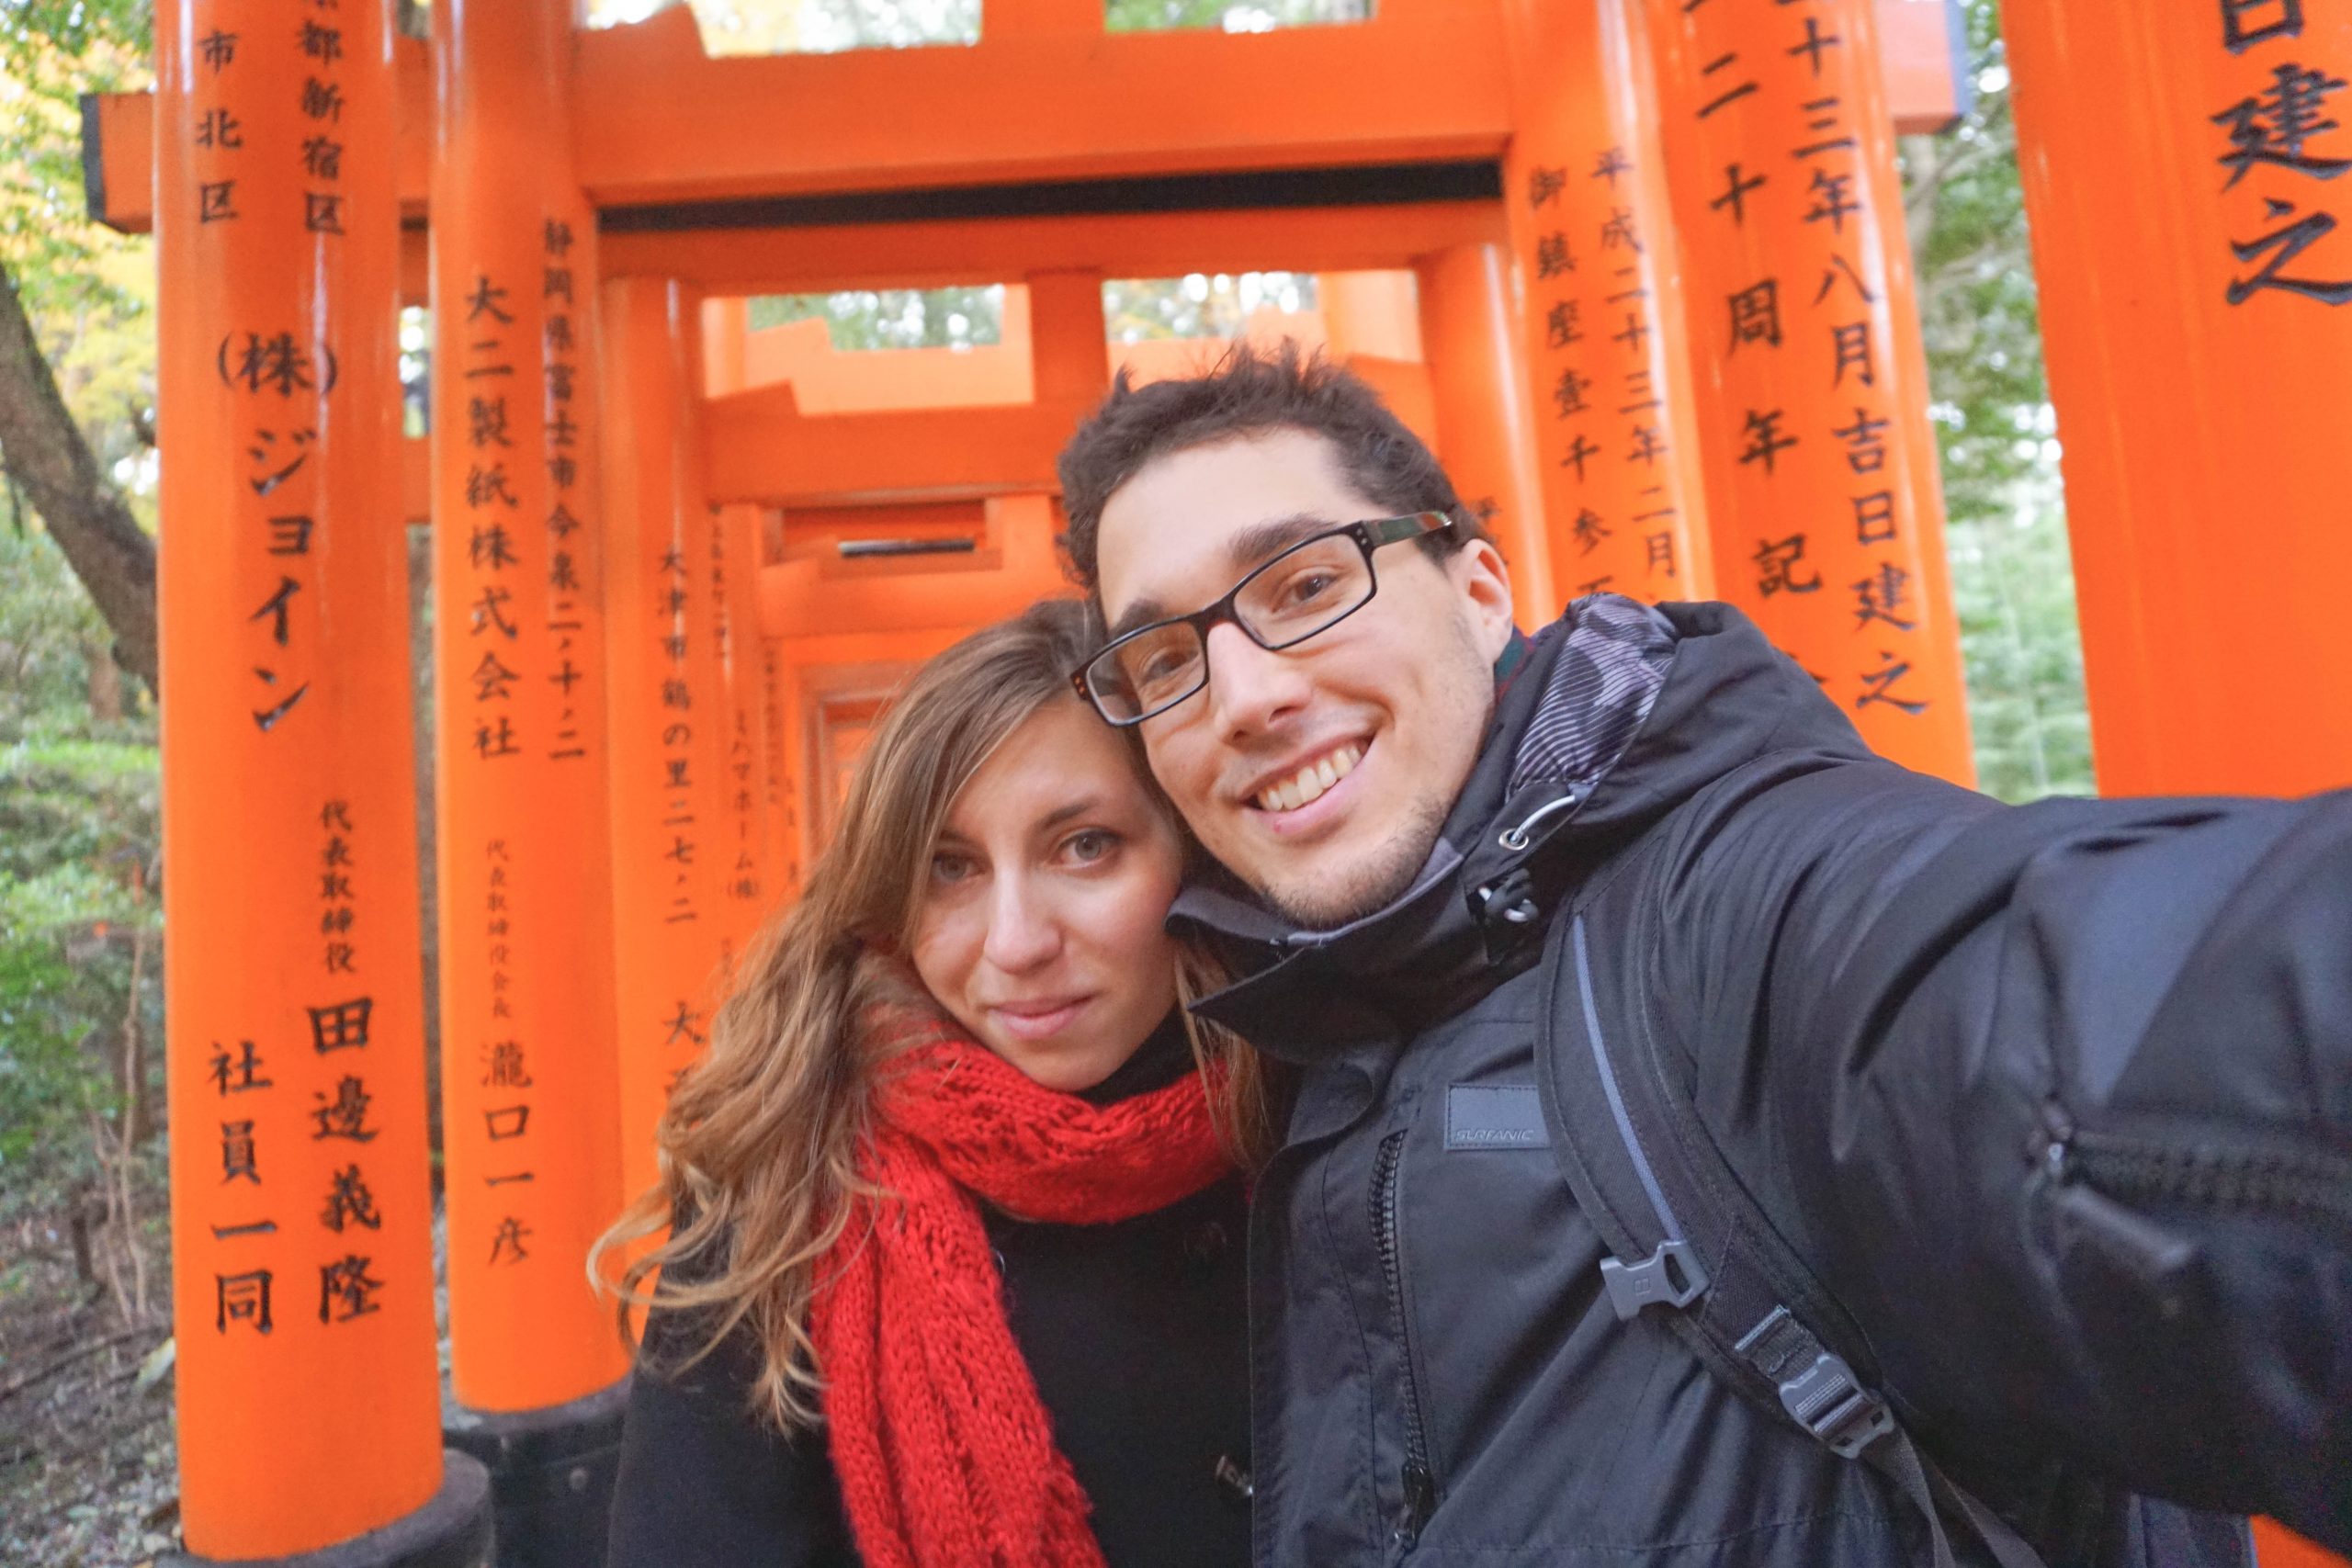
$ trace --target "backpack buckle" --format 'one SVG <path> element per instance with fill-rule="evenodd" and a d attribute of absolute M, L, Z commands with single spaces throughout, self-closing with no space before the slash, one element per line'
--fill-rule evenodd
<path fill-rule="evenodd" d="M 1646 1260 L 1629 1265 L 1612 1258 L 1603 1259 L 1600 1267 L 1611 1305 L 1621 1321 L 1632 1321 L 1645 1305 L 1659 1304 L 1677 1309 L 1686 1307 L 1708 1288 L 1710 1279 L 1689 1243 L 1678 1237 L 1662 1241 Z"/>
<path fill-rule="evenodd" d="M 1895 1421 L 1883 1399 L 1861 1384 L 1843 1359 L 1824 1351 L 1810 1368 L 1779 1385 L 1780 1397 L 1786 1411 L 1797 1423 L 1840 1458 L 1853 1460 L 1877 1439 L 1895 1430 Z"/>
<path fill-rule="evenodd" d="M 1478 886 L 1470 897 L 1470 907 L 1479 925 L 1488 964 L 1501 966 L 1523 952 L 1542 931 L 1543 909 L 1532 877 L 1523 867 L 1511 870 L 1496 881 Z"/>

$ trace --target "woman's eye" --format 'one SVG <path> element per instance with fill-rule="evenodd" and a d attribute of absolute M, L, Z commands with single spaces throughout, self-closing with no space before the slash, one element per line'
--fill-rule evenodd
<path fill-rule="evenodd" d="M 1072 836 L 1064 847 L 1071 858 L 1082 863 L 1092 863 L 1109 855 L 1117 845 L 1116 836 L 1104 829 L 1090 829 Z"/>
<path fill-rule="evenodd" d="M 933 882 L 955 883 L 965 879 L 972 874 L 974 868 L 968 857 L 953 854 L 942 853 L 933 855 L 932 863 L 932 874 Z"/>

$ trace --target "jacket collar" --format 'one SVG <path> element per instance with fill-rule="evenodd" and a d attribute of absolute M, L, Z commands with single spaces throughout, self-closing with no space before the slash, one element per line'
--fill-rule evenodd
<path fill-rule="evenodd" d="M 1395 1040 L 1459 1011 L 1528 964 L 1548 910 L 1594 866 L 1715 779 L 1768 750 L 1795 748 L 1868 756 L 1850 723 L 1739 611 L 1722 604 L 1677 604 L 1650 608 L 1615 595 L 1589 595 L 1533 639 L 1504 684 L 1484 747 L 1429 859 L 1409 888 L 1385 907 L 1330 931 L 1306 931 L 1286 919 L 1219 869 L 1186 889 L 1170 912 L 1171 930 L 1212 942 L 1243 977 L 1197 1008 L 1280 1056 L 1321 1061 L 1374 1033 Z"/>

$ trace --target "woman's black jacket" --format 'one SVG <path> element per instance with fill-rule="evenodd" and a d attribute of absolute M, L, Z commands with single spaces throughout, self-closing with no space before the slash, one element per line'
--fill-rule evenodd
<path fill-rule="evenodd" d="M 1237 1176 L 1167 1209 L 1116 1224 L 1087 1226 L 1029 1224 L 983 1211 L 1004 1277 L 1012 1330 L 1035 1377 L 1058 1443 L 1094 1507 L 1091 1521 L 1111 1568 L 1241 1568 L 1249 1560 L 1247 1340 L 1243 1185 Z M 857 1563 L 822 1430 L 787 1441 L 747 1414 L 744 1391 L 758 1363 L 754 1347 L 740 1337 L 686 1373 L 664 1376 L 640 1364 L 628 1396 L 606 1568 L 853 1568 Z M 1165 1085 L 1191 1066 L 1182 1032 L 1170 1022 L 1088 1099 L 1103 1103 Z M 648 1362 L 673 1367 L 694 1344 L 687 1325 L 656 1313 L 647 1328 Z"/>

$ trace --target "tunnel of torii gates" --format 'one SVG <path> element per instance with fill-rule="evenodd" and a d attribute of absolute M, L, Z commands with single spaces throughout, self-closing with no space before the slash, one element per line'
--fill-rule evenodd
<path fill-rule="evenodd" d="M 1106 345 L 1103 279 L 1277 268 L 1317 275 L 1317 310 L 1251 325 L 1325 344 L 1430 441 L 1499 539 L 1528 626 L 1589 589 L 1739 604 L 1887 755 L 1966 783 L 1969 739 L 1894 135 L 1948 124 L 1960 107 L 1947 0 L 1382 0 L 1372 21 L 1271 32 L 1104 34 L 1100 0 L 989 0 L 976 46 L 711 60 L 687 11 L 588 31 L 563 0 L 436 0 L 429 41 L 396 36 L 391 0 L 160 0 L 156 93 L 91 99 L 85 138 L 94 212 L 156 237 L 160 262 L 163 708 L 177 1377 L 185 1545 L 199 1560 L 474 1562 L 497 1517 L 503 1562 L 589 1562 L 626 1360 L 582 1266 L 592 1238 L 654 1173 L 651 1131 L 669 1084 L 703 1044 L 730 954 L 796 886 L 876 709 L 913 661 L 1060 587 L 1055 452 L 1122 362 L 1145 378 L 1202 363 L 1214 344 Z M 2352 188 L 2332 97 L 2352 75 L 2352 7 L 2303 0 L 2035 0 L 2007 17 L 2016 115 L 2064 458 L 2100 783 L 2107 791 L 2307 791 L 2352 778 L 2352 642 L 2339 629 L 2352 549 L 2341 497 L 2352 457 Z M 430 520 L 434 547 L 439 988 L 451 1400 L 436 1368 L 405 527 Z M 745 301 L 762 294 L 1005 284 L 1000 345 L 836 355 L 817 322 L 749 331 Z M 432 304 L 431 435 L 403 440 L 396 317 Z M 2269 1535 L 2273 1566 L 2309 1550 Z"/>

